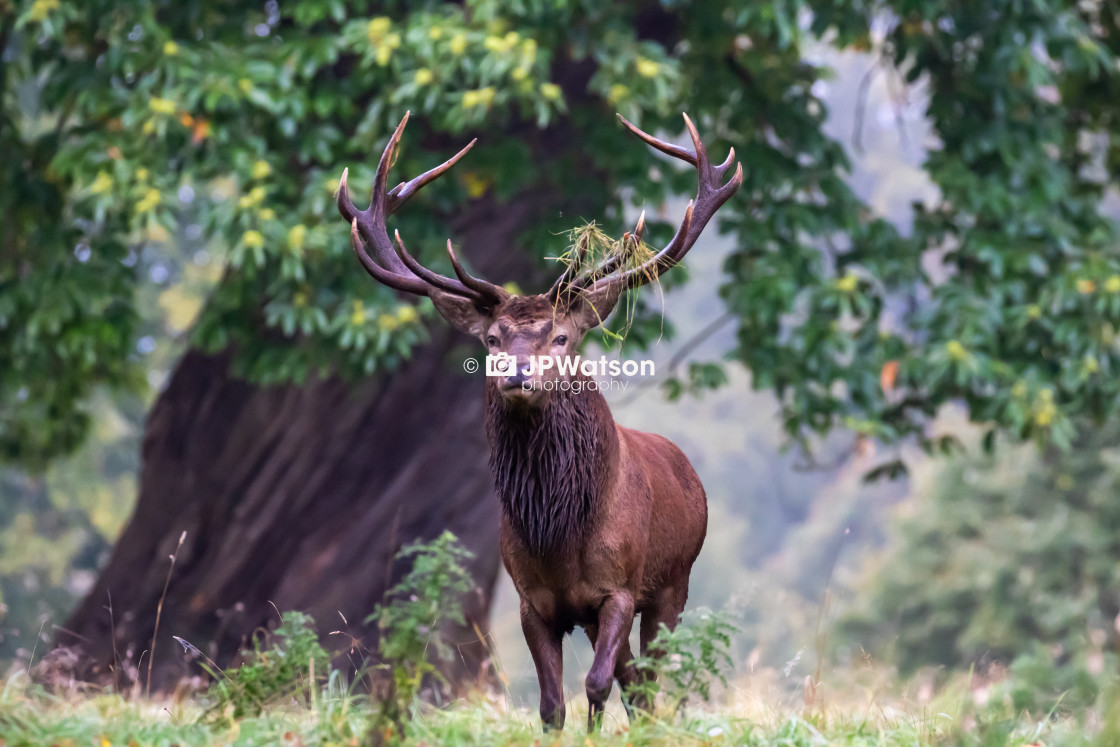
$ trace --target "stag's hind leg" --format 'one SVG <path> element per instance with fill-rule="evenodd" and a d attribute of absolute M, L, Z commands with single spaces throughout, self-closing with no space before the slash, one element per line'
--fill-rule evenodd
<path fill-rule="evenodd" d="M 664 656 L 664 652 L 651 645 L 663 623 L 670 631 L 675 630 L 685 606 L 688 593 L 687 587 L 667 586 L 659 591 L 650 604 L 644 606 L 640 611 L 641 616 L 640 629 L 640 648 L 642 656 L 649 656 L 658 659 Z M 641 702 L 635 701 L 635 707 L 646 711 L 652 704 L 642 697 Z M 650 681 L 656 678 L 656 673 L 647 670 L 640 673 L 644 681 Z"/>

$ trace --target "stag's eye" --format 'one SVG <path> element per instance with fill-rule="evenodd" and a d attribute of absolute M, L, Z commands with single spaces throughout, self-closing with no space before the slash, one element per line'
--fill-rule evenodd
<path fill-rule="evenodd" d="M 493 347 L 498 346 L 499 342 L 498 338 L 492 335 L 487 337 L 487 342 L 488 346 Z"/>
<path fill-rule="evenodd" d="M 561 335 L 555 338 L 553 342 L 556 345 L 561 345 L 561 346 L 566 344 L 568 340 L 567 336 Z"/>

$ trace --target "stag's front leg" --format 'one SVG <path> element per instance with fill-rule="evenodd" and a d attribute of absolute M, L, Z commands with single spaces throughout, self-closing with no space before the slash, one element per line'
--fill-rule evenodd
<path fill-rule="evenodd" d="M 620 651 L 624 648 L 629 651 L 628 637 L 633 624 L 635 608 L 634 598 L 628 593 L 622 592 L 611 595 L 603 604 L 598 613 L 598 630 L 596 635 L 594 661 L 585 681 L 586 693 L 589 704 L 588 732 L 597 732 L 601 727 L 604 704 L 611 690 Z"/>
<path fill-rule="evenodd" d="M 522 599 L 520 607 L 523 632 L 536 668 L 540 690 L 540 714 L 545 731 L 551 729 L 562 730 L 565 718 L 565 707 L 562 684 L 562 643 L 563 631 L 558 631 L 546 623 L 532 606 Z"/>

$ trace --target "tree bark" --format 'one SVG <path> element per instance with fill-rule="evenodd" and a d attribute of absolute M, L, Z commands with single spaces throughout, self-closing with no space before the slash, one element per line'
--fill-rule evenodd
<path fill-rule="evenodd" d="M 82 679 L 108 681 L 131 669 L 145 681 L 149 659 L 153 664 L 153 691 L 199 671 L 172 636 L 182 637 L 225 667 L 254 632 L 278 621 L 277 612 L 297 609 L 313 615 L 329 648 L 346 650 L 355 638 L 368 650 L 376 645 L 376 627 L 362 622 L 406 569 L 392 561 L 402 545 L 450 530 L 475 554 L 470 569 L 478 589 L 463 600 L 469 624 L 455 636 L 459 655 L 451 679 L 468 683 L 486 669 L 487 649 L 474 627 L 484 632 L 499 561 L 497 550 L 498 504 L 492 492 L 483 429 L 483 373 L 465 374 L 461 362 L 476 351 L 467 339 L 435 323 L 431 340 L 398 369 L 361 383 L 330 379 L 299 385 L 260 387 L 230 375 L 231 351 L 212 356 L 191 350 L 182 358 L 149 415 L 144 435 L 138 504 L 97 583 L 57 636 L 57 643 L 79 649 Z M 479 271 L 494 279 L 531 275 L 526 254 L 515 249 L 515 240 L 536 212 L 556 198 L 525 193 L 515 205 L 474 202 L 455 226 Z M 174 553 L 176 557 L 160 618 L 154 656 L 149 655 L 161 596 Z"/>

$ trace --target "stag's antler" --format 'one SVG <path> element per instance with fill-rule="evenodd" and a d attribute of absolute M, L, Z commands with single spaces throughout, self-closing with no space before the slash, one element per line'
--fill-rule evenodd
<path fill-rule="evenodd" d="M 351 242 L 355 253 L 366 271 L 379 282 L 392 288 L 422 296 L 428 296 L 432 287 L 470 300 L 478 307 L 493 307 L 510 295 L 500 287 L 469 275 L 460 265 L 449 240 L 447 248 L 457 279 L 448 278 L 423 267 L 407 250 L 399 234 L 395 231 L 395 247 L 387 235 L 386 218 L 393 214 L 420 189 L 446 172 L 474 146 L 475 139 L 449 160 L 411 180 L 386 191 L 387 176 L 410 113 L 406 112 L 381 156 L 372 191 L 370 207 L 364 211 L 357 210 L 348 195 L 348 169 L 344 170 L 340 182 L 337 199 L 339 211 L 351 225 Z M 365 249 L 372 245 L 373 257 Z"/>
<path fill-rule="evenodd" d="M 724 185 L 723 177 L 734 161 L 735 153 L 733 147 L 724 163 L 717 166 L 711 165 L 704 146 L 694 125 L 685 113 L 684 120 L 695 149 L 695 153 L 658 139 L 641 130 L 620 115 L 619 119 L 631 132 L 654 148 L 697 167 L 698 189 L 696 197 L 689 204 L 677 233 L 666 247 L 641 265 L 622 272 L 618 271 L 640 244 L 645 225 L 645 212 L 641 215 L 633 232 L 624 235 L 621 250 L 606 262 L 592 270 L 574 277 L 570 267 L 561 275 L 550 292 L 553 298 L 573 292 L 592 293 L 603 291 L 612 286 L 617 286 L 624 290 L 636 288 L 654 280 L 662 273 L 676 265 L 691 248 L 716 210 L 738 190 L 743 181 L 742 166 L 738 163 L 731 179 Z"/>

